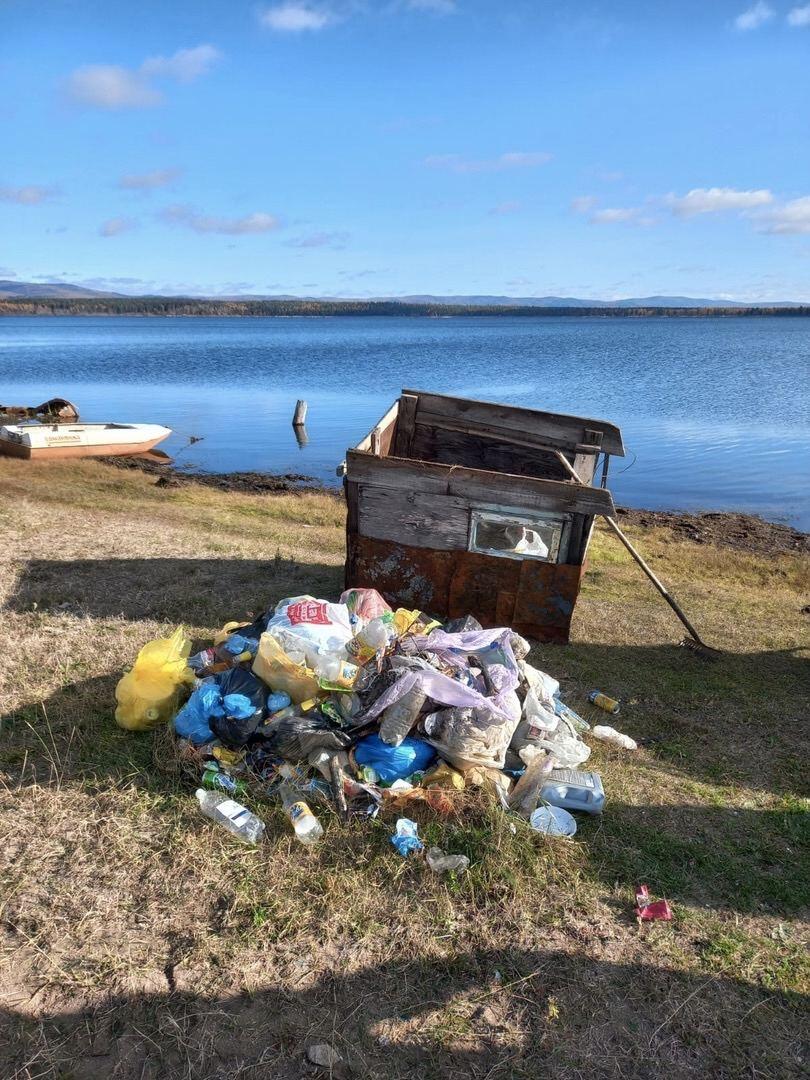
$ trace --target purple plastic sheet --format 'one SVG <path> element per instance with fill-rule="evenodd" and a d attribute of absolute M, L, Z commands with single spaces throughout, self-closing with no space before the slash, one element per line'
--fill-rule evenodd
<path fill-rule="evenodd" d="M 392 667 L 403 669 L 403 673 L 392 686 L 379 697 L 364 715 L 362 719 L 373 719 L 417 685 L 422 692 L 433 701 L 444 706 L 473 708 L 490 715 L 493 721 L 514 721 L 520 717 L 520 707 L 513 693 L 519 683 L 518 667 L 510 643 L 512 631 L 507 628 L 450 634 L 437 629 L 429 635 L 412 638 L 416 652 L 429 652 L 437 656 L 443 663 L 458 668 L 466 667 L 468 655 L 481 653 L 495 644 L 500 648 L 503 662 L 498 662 L 497 656 L 485 665 L 487 674 L 495 690 L 492 696 L 488 697 L 471 687 L 445 675 L 417 656 L 392 657 Z"/>

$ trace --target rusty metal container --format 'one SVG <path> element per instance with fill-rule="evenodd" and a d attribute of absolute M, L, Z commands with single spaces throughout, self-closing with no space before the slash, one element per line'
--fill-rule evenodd
<path fill-rule="evenodd" d="M 357 447 L 347 451 L 345 489 L 348 510 L 345 585 L 376 587 L 392 604 L 415 608 L 446 618 L 474 614 L 485 627 L 505 625 L 541 641 L 567 642 L 595 515 L 616 513 L 611 495 L 605 487 L 609 457 L 625 455 L 620 429 L 609 422 L 404 389 L 399 399 Z M 584 482 L 571 481 L 560 460 L 561 452 Z M 597 460 L 603 461 L 597 484 Z"/>

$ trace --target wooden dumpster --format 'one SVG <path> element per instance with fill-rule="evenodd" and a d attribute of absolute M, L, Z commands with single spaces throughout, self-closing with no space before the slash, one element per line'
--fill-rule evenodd
<path fill-rule="evenodd" d="M 522 634 L 545 641 L 567 641 L 595 515 L 615 513 L 611 494 L 605 487 L 609 457 L 625 455 L 620 429 L 609 422 L 404 389 L 399 399 L 360 444 L 347 452 L 345 490 L 348 510 L 346 585 L 375 587 L 394 605 L 417 608 L 446 619 L 471 613 L 485 626 L 510 626 Z M 571 480 L 556 454 L 562 453 L 584 483 Z"/>

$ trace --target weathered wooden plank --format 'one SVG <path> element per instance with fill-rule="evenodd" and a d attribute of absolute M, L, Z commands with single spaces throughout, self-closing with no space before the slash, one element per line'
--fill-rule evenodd
<path fill-rule="evenodd" d="M 608 421 L 548 412 L 494 403 L 470 400 L 409 389 L 402 392 L 418 396 L 417 420 L 432 423 L 438 418 L 467 421 L 474 427 L 481 425 L 543 438 L 548 444 L 572 449 L 591 442 L 585 435 L 586 431 L 602 432 L 601 450 L 624 457 L 624 449 L 620 429 Z"/>
<path fill-rule="evenodd" d="M 615 509 L 610 491 L 575 483 L 535 478 L 448 465 L 388 457 L 378 458 L 366 453 L 350 449 L 347 454 L 347 475 L 349 479 L 366 484 L 390 487 L 413 491 L 455 495 L 471 502 L 550 511 L 606 515 L 614 515 Z"/>
<path fill-rule="evenodd" d="M 579 453 L 573 456 L 572 464 L 575 470 L 585 484 L 592 484 L 596 467 L 597 457 L 592 454 Z M 562 475 L 566 476 L 558 459 L 557 460 Z"/>
<path fill-rule="evenodd" d="M 428 426 L 420 422 L 415 427 L 412 445 L 411 456 L 417 459 L 484 470 L 551 479 L 567 479 L 566 474 L 554 452 L 533 447 L 529 448 L 525 444 L 485 433 L 461 430 L 461 425 L 454 428 Z"/>
<path fill-rule="evenodd" d="M 392 447 L 390 451 L 394 456 L 407 458 L 412 456 L 412 445 L 417 404 L 417 396 L 410 394 L 403 394 L 399 400 L 399 407 L 396 428 L 396 433 Z"/>
<path fill-rule="evenodd" d="M 376 441 L 381 450 L 385 445 L 384 454 L 389 452 L 398 413 L 399 401 L 398 399 L 383 416 L 369 433 L 357 446 L 356 450 L 371 451 L 372 443 L 375 433 L 377 437 Z M 387 446 L 385 441 L 387 438 Z"/>
<path fill-rule="evenodd" d="M 360 535 L 374 539 L 386 540 L 439 550 L 466 550 L 469 526 L 469 508 L 466 500 L 451 495 L 408 491 L 401 488 L 375 486 L 363 484 L 359 486 L 358 517 L 358 531 Z"/>

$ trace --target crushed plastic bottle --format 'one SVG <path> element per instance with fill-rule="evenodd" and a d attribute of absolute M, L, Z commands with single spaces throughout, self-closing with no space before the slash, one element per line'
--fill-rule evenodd
<path fill-rule="evenodd" d="M 467 856 L 459 854 L 452 855 L 446 854 L 437 847 L 430 847 L 426 853 L 426 863 L 432 871 L 439 874 L 454 871 L 467 871 L 471 862 Z"/>
<path fill-rule="evenodd" d="M 292 785 L 288 783 L 280 784 L 279 793 L 285 811 L 292 824 L 297 839 L 304 844 L 314 844 L 323 836 L 323 828 L 307 804 L 301 797 L 301 793 Z"/>
<path fill-rule="evenodd" d="M 227 794 L 214 791 L 209 791 L 199 788 L 195 793 L 202 812 L 205 816 L 221 825 L 243 842 L 257 844 L 262 838 L 266 825 L 244 806 L 231 799 Z"/>
<path fill-rule="evenodd" d="M 596 738 L 611 745 L 628 750 L 638 750 L 638 744 L 632 738 L 610 726 L 597 725 L 593 727 L 591 734 Z"/>
<path fill-rule="evenodd" d="M 400 698 L 386 708 L 382 714 L 379 733 L 382 741 L 390 746 L 400 746 L 413 727 L 426 701 L 426 695 L 416 684 Z"/>

